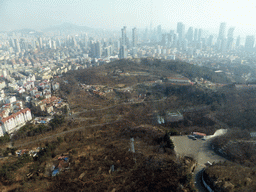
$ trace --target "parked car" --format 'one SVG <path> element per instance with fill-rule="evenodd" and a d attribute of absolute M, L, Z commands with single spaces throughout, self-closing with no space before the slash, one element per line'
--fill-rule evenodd
<path fill-rule="evenodd" d="M 188 138 L 192 139 L 196 137 L 192 135 L 188 135 Z"/>

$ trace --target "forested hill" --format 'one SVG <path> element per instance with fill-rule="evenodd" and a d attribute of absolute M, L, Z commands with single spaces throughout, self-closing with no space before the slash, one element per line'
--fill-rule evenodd
<path fill-rule="evenodd" d="M 183 62 L 177 61 L 173 61 L 175 62 L 164 62 L 166 66 L 167 65 L 168 65 L 168 69 L 175 71 L 191 79 L 196 78 L 196 77 L 203 78 L 206 80 L 216 83 L 231 83 L 231 80 L 223 73 L 215 73 L 215 71 L 216 70 L 205 67 L 201 67 Z"/>
<path fill-rule="evenodd" d="M 109 63 L 98 67 L 76 71 L 68 72 L 73 74 L 77 81 L 93 84 L 96 79 L 98 84 L 100 80 L 104 84 L 111 84 L 111 78 L 106 76 L 102 75 L 102 72 L 109 74 L 114 72 L 118 70 L 123 73 L 135 71 L 140 72 L 148 72 L 151 74 L 163 77 L 168 77 L 173 73 L 177 73 L 182 75 L 192 80 L 197 77 L 199 78 L 203 78 L 206 80 L 216 83 L 231 83 L 231 80 L 223 73 L 215 73 L 214 70 L 206 67 L 200 67 L 195 65 L 180 61 L 172 61 L 152 59 L 138 59 L 134 60 L 120 60 Z"/>
<path fill-rule="evenodd" d="M 181 74 L 186 77 L 190 79 L 193 79 L 197 77 L 199 78 L 203 78 L 206 80 L 216 83 L 231 83 L 231 80 L 223 73 L 215 73 L 215 70 L 210 68 L 197 66 L 195 65 L 180 61 L 176 61 L 158 60 L 152 60 L 144 59 L 140 62 L 144 65 L 149 66 L 156 68 L 162 71 L 162 72 L 166 71 L 167 72 L 175 72 Z"/>

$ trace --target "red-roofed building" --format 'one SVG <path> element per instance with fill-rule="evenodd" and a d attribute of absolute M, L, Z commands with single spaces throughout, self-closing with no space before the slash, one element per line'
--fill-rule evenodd
<path fill-rule="evenodd" d="M 198 132 L 193 132 L 193 134 L 195 137 L 202 138 L 206 136 L 206 134 Z"/>

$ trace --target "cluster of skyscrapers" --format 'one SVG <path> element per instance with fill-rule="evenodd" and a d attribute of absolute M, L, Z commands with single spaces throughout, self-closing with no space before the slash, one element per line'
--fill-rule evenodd
<path fill-rule="evenodd" d="M 121 30 L 121 36 L 120 45 L 119 58 L 124 59 L 122 58 L 127 58 L 128 54 L 128 48 L 132 47 L 132 54 L 135 55 L 136 55 L 138 37 L 137 33 L 137 29 L 135 28 L 132 29 L 132 39 L 131 46 L 129 46 L 129 40 L 127 36 L 127 29 L 125 25 Z"/>
<path fill-rule="evenodd" d="M 69 54 L 73 53 L 77 55 L 79 54 L 83 57 L 87 58 L 88 57 L 97 59 L 102 58 L 117 57 L 121 59 L 129 57 L 139 57 L 147 55 L 169 56 L 174 54 L 177 49 L 180 53 L 192 56 L 203 50 L 212 51 L 223 53 L 235 49 L 249 51 L 255 51 L 255 36 L 246 36 L 245 40 L 242 45 L 240 36 L 235 37 L 234 34 L 235 28 L 233 27 L 227 28 L 227 23 L 220 23 L 219 34 L 207 34 L 204 29 L 190 27 L 186 30 L 185 25 L 181 22 L 177 22 L 177 30 L 163 30 L 160 24 L 153 29 L 152 24 L 150 25 L 150 29 L 140 30 L 136 28 L 132 28 L 130 32 L 125 25 L 121 30 L 121 34 L 109 33 L 108 38 L 101 34 L 93 37 L 84 32 L 78 35 L 71 34 L 66 36 L 60 34 L 51 36 L 25 35 L 17 37 L 13 35 L 6 36 L 7 41 L 4 45 L 7 51 L 23 56 L 27 51 L 36 49 L 43 50 L 52 49 L 57 51 L 61 49 L 70 49 Z M 56 59 L 61 58 L 61 53 L 56 55 Z M 148 47 L 152 48 L 150 51 Z M 83 53 L 80 54 L 81 50 Z"/>
<path fill-rule="evenodd" d="M 226 33 L 227 27 L 227 23 L 221 23 L 220 26 L 218 35 L 206 35 L 205 31 L 201 28 L 197 28 L 189 27 L 187 31 L 185 30 L 185 26 L 182 22 L 178 22 L 176 32 L 175 30 L 171 30 L 168 32 L 163 33 L 161 25 L 157 26 L 154 31 L 150 28 L 149 32 L 146 28 L 143 38 L 143 40 L 148 42 L 157 43 L 164 47 L 169 48 L 178 48 L 179 50 L 188 51 L 188 49 L 200 49 L 208 47 L 220 52 L 225 52 L 237 48 L 241 48 L 241 40 L 240 36 L 234 38 L 234 33 L 235 27 L 230 27 Z M 253 51 L 255 47 L 254 46 L 255 39 L 254 36 L 246 36 L 245 43 L 243 47 L 245 51 Z"/>

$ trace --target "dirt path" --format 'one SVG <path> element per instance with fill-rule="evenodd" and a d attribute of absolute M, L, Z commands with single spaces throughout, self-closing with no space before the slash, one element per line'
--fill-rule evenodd
<path fill-rule="evenodd" d="M 107 125 L 116 123 L 120 121 L 119 119 L 118 121 L 108 122 L 109 123 L 95 124 L 93 125 L 80 127 L 73 129 L 61 132 L 62 133 L 57 133 L 53 135 L 49 136 L 43 138 L 28 142 L 21 144 L 16 144 L 12 147 L 21 147 L 25 146 L 38 142 L 51 139 L 55 137 L 63 135 L 69 133 L 81 130 L 86 130 L 84 129 L 94 127 Z"/>

